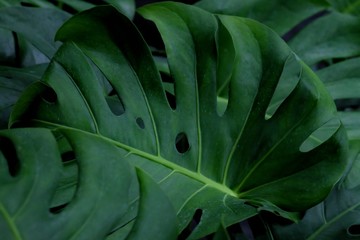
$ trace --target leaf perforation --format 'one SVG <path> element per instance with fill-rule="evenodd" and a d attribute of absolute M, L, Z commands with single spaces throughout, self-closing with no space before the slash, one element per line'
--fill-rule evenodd
<path fill-rule="evenodd" d="M 139 79 L 138 75 L 134 69 L 131 63 L 126 59 L 130 68 L 137 81 L 136 82 L 138 86 L 138 87 L 141 91 L 143 97 L 146 104 L 147 109 L 151 120 L 152 125 L 156 143 L 156 150 L 159 157 L 161 155 L 160 142 L 157 130 L 157 127 L 155 122 L 154 115 L 150 106 L 150 104 L 146 94 L 142 85 Z M 101 69 L 100 70 L 101 72 Z"/>
<path fill-rule="evenodd" d="M 195 82 L 194 80 L 195 88 L 195 92 L 196 106 L 195 104 L 196 110 L 196 121 L 197 131 L 198 151 L 198 157 L 196 169 L 199 174 L 201 172 L 202 156 L 202 136 L 201 121 L 200 116 L 201 118 L 200 111 L 200 101 L 199 103 L 200 97 L 199 92 L 197 67 L 197 55 L 198 54 L 193 54 L 194 60 L 193 58 L 194 65 L 195 63 L 194 70 L 195 70 L 194 74 Z M 195 52 L 197 53 L 196 48 L 195 39 L 193 33 L 189 28 L 188 25 L 183 17 L 178 14 L 175 14 L 182 20 L 188 31 L 191 37 L 194 44 Z"/>

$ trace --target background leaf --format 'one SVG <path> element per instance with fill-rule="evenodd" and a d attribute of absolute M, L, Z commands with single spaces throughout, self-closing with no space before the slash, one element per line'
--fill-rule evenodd
<path fill-rule="evenodd" d="M 57 30 L 64 21 L 69 18 L 70 15 L 65 12 L 55 9 L 34 8 L 24 7 L 9 7 L 0 9 L 0 27 L 17 33 L 20 37 L 24 39 L 39 50 L 44 55 L 49 59 L 53 56 L 59 45 L 59 43 L 54 43 L 54 37 Z M 30 24 L 32 27 L 28 28 Z M 36 64 L 40 62 L 35 62 Z"/>
<path fill-rule="evenodd" d="M 13 106 L 18 99 L 20 95 L 25 89 L 29 85 L 33 82 L 40 80 L 42 75 L 48 65 L 39 65 L 31 67 L 26 68 L 22 68 L 0 67 L 0 129 L 7 128 L 8 123 L 11 111 Z"/>
<path fill-rule="evenodd" d="M 315 14 L 322 9 L 322 7 L 312 3 L 312 1 L 305 1 L 297 0 L 293 1 L 279 0 L 269 2 L 265 0 L 255 0 L 257 1 L 249 0 L 240 1 L 234 0 L 225 0 L 221 1 L 213 0 L 203 0 L 196 3 L 196 6 L 200 7 L 211 12 L 246 17 L 256 20 L 270 27 L 281 35 L 285 34 L 300 22 Z"/>

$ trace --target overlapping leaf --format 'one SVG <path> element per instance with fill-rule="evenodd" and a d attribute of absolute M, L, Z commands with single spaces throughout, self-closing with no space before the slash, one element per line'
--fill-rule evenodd
<path fill-rule="evenodd" d="M 101 139 L 84 133 L 65 130 L 61 130 L 61 138 L 65 138 L 69 143 L 70 149 L 62 148 L 50 131 L 43 129 L 18 129 L 0 132 L 0 219 L 1 239 L 105 239 L 111 232 L 113 236 L 121 231 L 124 226 L 118 226 L 119 222 L 127 212 L 132 200 L 132 190 L 135 173 L 130 166 L 124 159 L 128 152 L 116 147 Z M 139 171 L 140 191 L 139 222 L 134 225 L 128 239 L 143 239 L 149 236 L 157 236 L 157 239 L 174 239 L 177 234 L 175 215 L 172 205 L 157 185 L 143 172 Z M 59 206 L 54 205 L 55 191 L 64 177 L 65 165 L 69 155 L 73 155 L 78 167 L 78 175 L 76 192 L 67 203 Z M 162 230 L 155 228 L 147 228 L 153 224 Z"/>
<path fill-rule="evenodd" d="M 22 69 L 17 68 L 5 67 L 0 67 L 0 129 L 7 128 L 9 118 L 11 110 L 13 106 L 21 94 L 25 89 L 29 85 L 33 82 L 40 80 L 43 73 L 46 68 L 46 65 L 40 65 L 36 66 Z"/>
<path fill-rule="evenodd" d="M 170 106 L 159 74 L 148 48 L 140 34 L 129 20 L 110 7 L 102 7 L 81 13 L 70 20 L 58 32 L 57 39 L 65 42 L 53 59 L 43 78 L 43 83 L 37 83 L 25 92 L 12 116 L 12 124 L 31 124 L 64 129 L 75 134 L 85 132 L 96 139 L 116 146 L 127 153 L 125 159 L 150 174 L 167 194 L 178 213 L 179 229 L 183 229 L 198 209 L 202 214 L 200 222 L 190 238 L 198 238 L 215 231 L 222 225 L 227 226 L 256 214 L 256 209 L 246 203 L 290 217 L 284 210 L 297 211 L 305 209 L 319 202 L 326 196 L 340 176 L 345 165 L 346 139 L 343 128 L 335 115 L 336 110 L 332 101 L 321 83 L 306 65 L 302 63 L 277 35 L 269 29 L 251 20 L 227 16 L 215 16 L 197 8 L 173 3 L 165 3 L 143 7 L 139 11 L 142 16 L 154 22 L 158 28 L 164 41 L 171 77 L 174 82 L 175 106 Z M 224 112 L 218 113 L 217 82 L 228 82 L 224 85 L 228 92 Z M 294 88 L 284 95 L 285 101 L 275 102 L 282 80 L 289 78 Z M 324 135 L 320 130 L 330 122 L 338 123 Z M 319 143 L 313 145 L 313 140 L 318 138 Z M 271 107 L 271 115 L 266 115 Z"/>
<path fill-rule="evenodd" d="M 62 23 L 70 17 L 70 15 L 58 9 L 29 8 L 22 7 L 9 7 L 0 9 L 0 27 L 17 33 L 19 37 L 25 40 L 36 48 L 49 59 L 51 58 L 58 48 L 59 44 L 54 42 L 54 37 L 56 30 L 60 27 Z M 29 28 L 29 24 L 31 24 L 32 28 Z M 32 65 L 40 62 L 36 62 L 31 64 Z M 40 53 L 32 53 L 36 55 Z"/>

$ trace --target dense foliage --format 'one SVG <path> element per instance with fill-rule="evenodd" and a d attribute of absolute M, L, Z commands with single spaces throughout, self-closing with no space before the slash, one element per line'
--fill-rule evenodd
<path fill-rule="evenodd" d="M 97 2 L 93 1 L 4 1 L 0 2 L 0 127 L 0 210 L 0 239 L 311 239 L 345 239 L 360 236 L 359 207 L 360 114 L 359 109 L 360 67 L 359 1 L 271 1 L 201 0 L 192 5 L 172 2 L 148 4 L 126 0 Z"/>

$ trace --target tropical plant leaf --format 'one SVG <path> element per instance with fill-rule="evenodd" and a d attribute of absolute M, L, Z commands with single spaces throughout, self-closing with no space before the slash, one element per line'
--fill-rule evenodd
<path fill-rule="evenodd" d="M 341 182 L 337 185 L 327 199 L 318 205 L 307 211 L 303 219 L 299 223 L 284 227 L 278 226 L 274 226 L 274 233 L 277 239 L 305 239 L 310 240 L 314 239 L 318 240 L 327 239 L 356 239 L 360 237 L 359 231 L 360 223 L 360 203 L 360 183 L 359 179 L 360 161 L 360 140 L 352 141 L 350 147 L 350 155 L 349 157 L 351 160 L 348 171 Z"/>
<path fill-rule="evenodd" d="M 135 13 L 136 6 L 135 4 L 135 0 L 104 0 L 108 3 L 115 7 L 120 12 L 127 16 L 131 19 L 134 17 Z"/>
<path fill-rule="evenodd" d="M 323 10 L 323 6 L 318 6 L 318 4 L 312 4 L 316 1 L 296 0 L 292 1 L 280 0 L 273 1 L 259 0 L 255 1 L 251 0 L 245 0 L 241 1 L 235 0 L 224 0 L 220 1 L 216 0 L 202 0 L 196 3 L 196 6 L 200 7 L 211 12 L 216 13 L 246 17 L 257 20 L 271 28 L 281 35 L 284 35 L 300 22 Z"/>
<path fill-rule="evenodd" d="M 170 72 L 174 82 L 176 106 L 171 107 L 166 96 L 162 82 L 148 47 L 130 20 L 110 7 L 100 7 L 76 15 L 57 32 L 57 39 L 65 42 L 54 57 L 43 77 L 43 83 L 34 84 L 24 93 L 12 115 L 11 124 L 19 126 L 31 124 L 57 128 L 76 133 L 84 132 L 128 152 L 126 160 L 151 175 L 169 197 L 177 212 L 180 230 L 185 228 L 196 211 L 202 214 L 200 221 L 189 238 L 196 239 L 217 230 L 222 222 L 224 227 L 255 215 L 257 210 L 252 205 L 295 219 L 290 211 L 301 211 L 323 200 L 340 176 L 346 163 L 346 138 L 343 128 L 335 115 L 336 109 L 330 97 L 321 83 L 306 65 L 302 63 L 286 45 L 273 31 L 254 21 L 230 16 L 215 16 L 196 7 L 172 3 L 164 3 L 143 7 L 138 11 L 142 16 L 153 21 L 159 29 L 165 45 Z M 266 113 L 282 75 L 297 76 L 296 86 L 266 121 Z M 229 78 L 229 92 L 225 111 L 219 116 L 217 109 L 217 78 Z M 300 151 L 301 146 L 308 143 L 316 131 L 330 121 L 338 123 L 331 133 L 317 144 Z M 104 80 L 113 89 L 109 92 L 104 90 Z M 225 48 L 234 50 L 234 54 L 225 54 Z M 234 67 L 224 69 L 227 62 Z"/>
<path fill-rule="evenodd" d="M 5 67 L 0 67 L 0 129 L 7 128 L 9 118 L 12 107 L 18 99 L 20 95 L 24 90 L 28 86 L 33 82 L 40 80 L 42 75 L 48 65 L 40 65 L 38 66 L 30 67 L 21 69 L 17 68 Z"/>
<path fill-rule="evenodd" d="M 333 64 L 328 67 L 322 69 L 316 72 L 319 78 L 323 80 L 333 99 L 339 99 L 360 98 L 360 95 L 358 89 L 360 89 L 360 57 L 343 61 L 339 63 Z"/>
<path fill-rule="evenodd" d="M 52 206 L 53 197 L 57 186 L 62 177 L 63 167 L 62 161 L 66 161 L 66 152 L 62 152 L 54 136 L 49 130 L 41 129 L 17 129 L 17 130 L 0 131 L 0 162 L 1 166 L 0 183 L 0 219 L 1 237 L 7 239 L 104 239 L 113 229 L 118 220 L 126 213 L 131 201 L 129 187 L 134 178 L 135 173 L 127 162 L 123 159 L 128 153 L 122 149 L 118 148 L 99 138 L 84 133 L 62 130 L 61 135 L 69 141 L 79 170 L 76 193 L 68 203 L 57 207 Z M 172 208 L 171 204 L 156 184 L 142 173 L 138 173 L 140 184 L 140 205 L 139 216 L 153 220 L 161 230 L 148 228 L 138 232 L 137 237 L 128 239 L 144 239 L 148 236 L 153 236 L 157 234 L 157 239 L 174 239 L 176 232 L 175 212 Z M 141 230 L 143 226 L 134 225 Z"/>
<path fill-rule="evenodd" d="M 15 63 L 15 46 L 13 37 L 12 32 L 4 29 L 0 29 L 0 64 L 14 65 Z"/>
<path fill-rule="evenodd" d="M 351 140 L 360 139 L 360 111 L 351 111 L 347 112 L 345 110 L 344 112 L 340 112 L 340 117 L 346 128 L 348 137 Z"/>
<path fill-rule="evenodd" d="M 0 0 L 0 7 L 7 7 L 15 5 L 20 3 L 20 0 Z"/>
<path fill-rule="evenodd" d="M 65 20 L 67 20 L 70 16 L 69 14 L 58 9 L 19 7 L 9 7 L 5 8 L 0 8 L 0 27 L 17 33 L 22 38 L 23 38 L 36 48 L 49 59 L 53 56 L 60 44 L 54 42 L 54 37 L 57 30 Z M 31 24 L 32 28 L 28 28 Z"/>
<path fill-rule="evenodd" d="M 31 5 L 34 6 L 42 8 L 47 8 L 56 9 L 56 6 L 50 2 L 45 0 L 23 0 L 25 1 L 21 1 L 21 3 L 26 3 Z"/>
<path fill-rule="evenodd" d="M 80 12 L 81 11 L 82 11 L 95 7 L 95 5 L 87 1 L 83 0 L 72 1 L 70 0 L 58 0 L 63 4 L 65 4 L 69 6 L 75 10 Z"/>
<path fill-rule="evenodd" d="M 290 47 L 298 54 L 300 58 L 310 65 L 312 65 L 325 60 L 331 60 L 335 58 L 339 59 L 359 56 L 360 52 L 360 34 L 358 30 L 360 26 L 360 19 L 352 16 L 340 14 L 341 13 L 333 12 L 332 13 L 322 17 L 313 22 L 300 31 L 296 36 L 288 42 Z"/>

